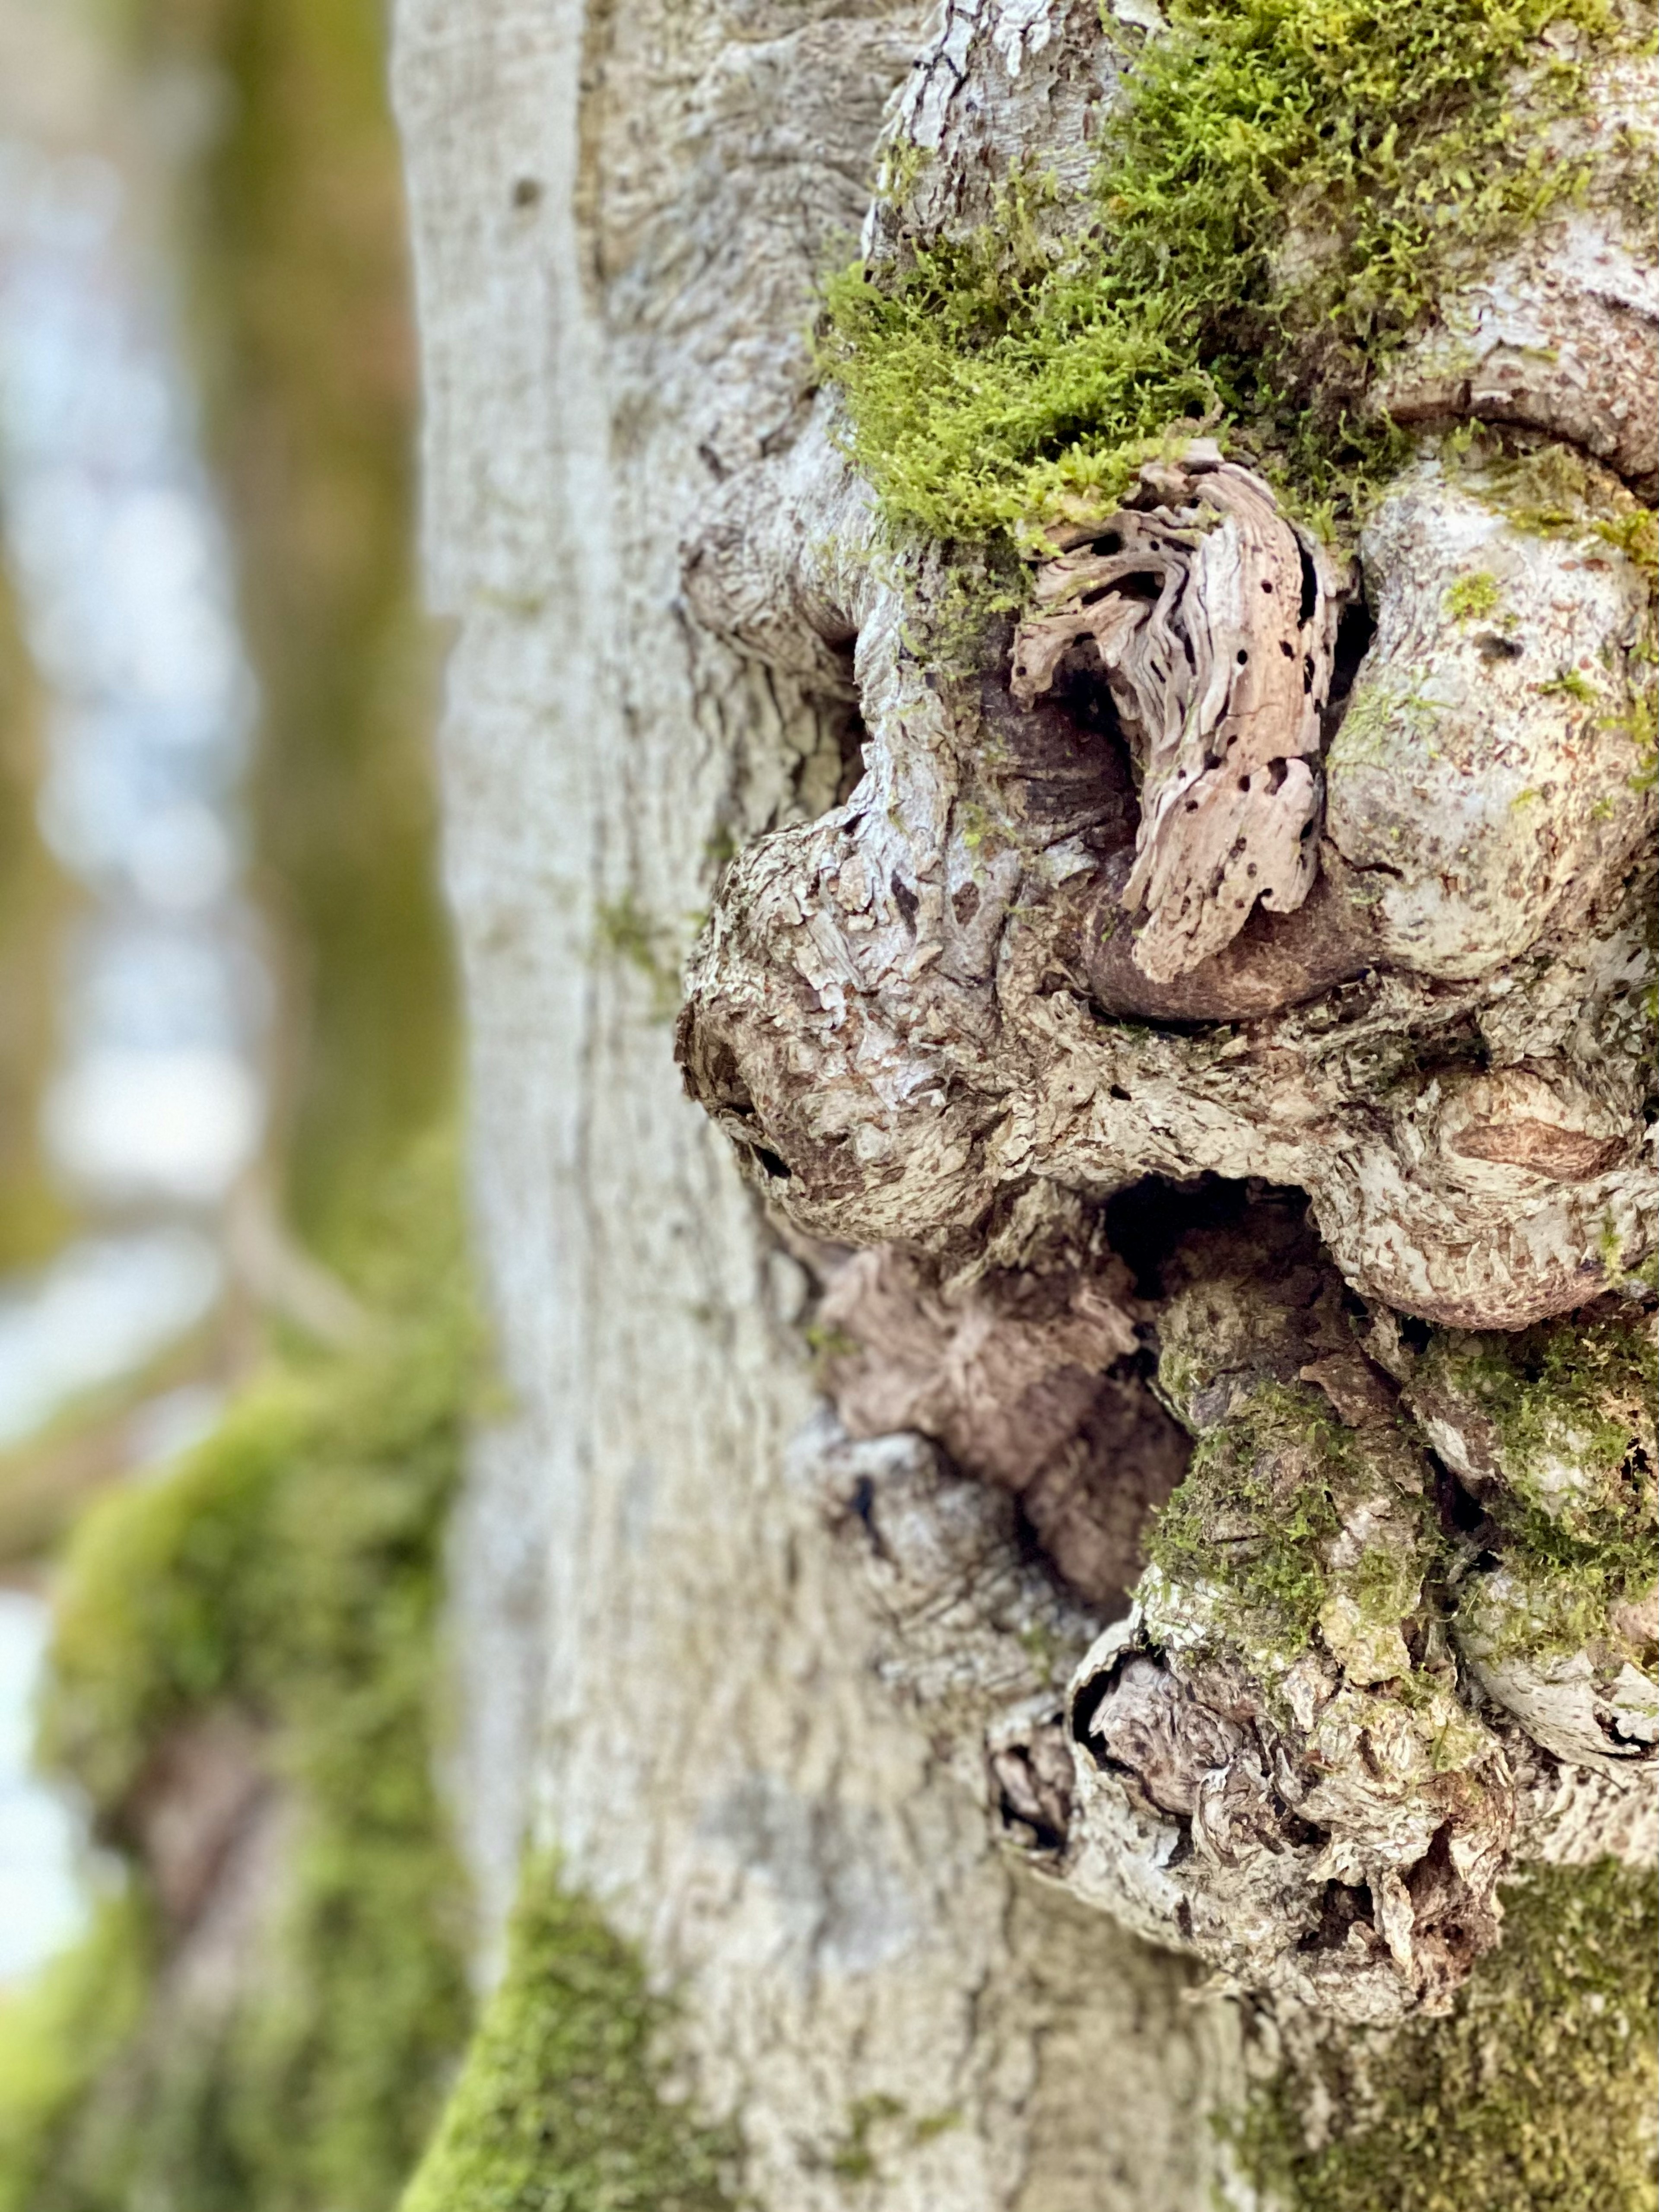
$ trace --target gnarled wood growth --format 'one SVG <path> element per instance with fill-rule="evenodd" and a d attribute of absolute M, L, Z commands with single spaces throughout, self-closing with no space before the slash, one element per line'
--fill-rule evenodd
<path fill-rule="evenodd" d="M 1563 215 L 1404 345 L 1371 399 L 1424 429 L 1364 520 L 1352 565 L 1284 512 L 1263 477 L 1179 426 L 1114 502 L 1068 498 L 1034 538 L 1018 621 L 984 619 L 965 654 L 944 549 L 885 544 L 825 392 L 789 451 L 732 483 L 686 548 L 686 592 L 706 624 L 779 668 L 849 667 L 865 725 L 862 779 L 838 808 L 754 844 L 728 868 L 690 973 L 679 1043 L 687 1079 L 781 1218 L 819 1246 L 842 1432 L 823 1447 L 836 1515 L 922 1633 L 926 1660 L 890 1672 L 974 1729 L 998 1818 L 1047 1871 L 1150 1935 L 1198 1950 L 1229 1979 L 1362 2022 L 1442 2010 L 1501 1923 L 1500 1878 L 1524 1862 L 1651 1850 L 1659 1754 L 1650 1563 L 1654 1442 L 1634 1398 L 1659 1202 L 1642 1115 L 1654 817 L 1650 584 L 1633 553 L 1654 378 L 1654 304 L 1623 214 L 1607 198 Z M 1480 1333 L 1527 1331 L 1504 1391 L 1518 1404 L 1538 1328 L 1582 1309 L 1617 1340 L 1620 1382 L 1556 1456 L 1596 1498 L 1581 1514 L 1539 1492 L 1532 1448 L 1481 1458 L 1449 1376 Z M 1042 146 L 996 36 L 954 13 L 893 134 L 935 157 L 866 232 L 871 254 L 896 259 L 964 219 L 939 192 L 990 118 L 1010 155 Z M 1054 1582 L 1101 1631 L 1060 1695 L 1022 1663 L 1043 1570 L 939 1567 L 935 1603 L 920 1592 L 921 1518 L 995 1522 L 951 1486 L 969 1474 L 1020 1495 Z M 1137 1287 L 1110 1249 L 1111 1194 L 1209 1176 L 1243 1193 L 1230 1226 L 1165 1236 Z M 1173 1479 L 1159 1401 L 1197 1443 L 1145 1565 L 1143 1517 Z M 1091 47 L 1080 10 L 1063 19 L 1074 85 Z M 1607 81 L 1626 104 L 1650 64 L 1620 63 Z M 1566 1373 L 1559 1337 L 1542 1341 L 1540 1375 Z M 1470 415 L 1519 428 L 1449 436 Z"/>
<path fill-rule="evenodd" d="M 681 2054 L 704 2107 L 739 2121 L 751 2194 L 788 2212 L 1168 2212 L 1210 2203 L 1241 2026 L 1433 2008 L 1496 1928 L 1502 1869 L 1637 1847 L 1653 1768 L 1623 1667 L 1646 1680 L 1638 1520 L 1651 1464 L 1624 1385 L 1655 1207 L 1641 1131 L 1649 628 L 1640 554 L 1655 325 L 1626 195 L 1651 64 L 1603 39 L 1596 0 L 1561 0 L 1573 24 L 1462 0 L 1186 9 L 1164 45 L 1144 1 L 957 0 L 398 0 L 425 346 L 433 592 L 458 624 L 447 739 L 449 872 L 470 985 L 480 1216 L 517 1414 L 481 1449 L 455 1553 L 469 1687 L 467 1837 L 490 1899 L 511 1881 L 521 1807 L 683 1999 Z M 1253 723 L 1248 792 L 1214 782 L 1202 849 L 1152 815 L 1256 696 L 1194 661 L 1242 524 L 1210 500 L 1224 465 L 1273 488 L 1250 556 L 1315 566 L 1316 623 L 1279 637 L 1331 672 Z M 1230 396 L 1176 307 L 1202 283 L 1327 424 L 1386 399 L 1413 428 L 1355 541 L 1329 548 Z M 1096 611 L 1031 588 L 1127 514 L 1162 544 L 1163 582 L 1115 579 L 1108 658 L 1076 627 L 1029 705 L 1013 695 L 1017 631 Z M 928 268 L 881 405 L 844 344 L 828 392 L 801 345 L 816 272 L 867 210 L 866 330 Z M 1271 179 L 1237 264 L 1164 193 L 1177 146 L 1250 159 L 1261 94 L 1309 177 Z M 1199 21 L 1206 82 L 1112 205 L 1102 133 Z M 656 1015 L 696 912 L 712 907 L 681 1029 L 688 1110 Z M 1273 2005 L 1184 2005 L 1204 1960 Z M 1386 161 L 1407 213 L 1378 246 L 1365 197 Z M 1430 96 L 1375 112 L 1399 43 Z M 1319 295 L 1311 321 L 1257 313 L 1267 279 Z M 1157 402 L 1086 444 L 1143 368 Z M 1452 114 L 1454 145 L 1424 157 L 1418 125 Z M 1325 315 L 1333 268 L 1364 313 Z"/>
<path fill-rule="evenodd" d="M 1126 912 L 1144 915 L 1130 957 L 1152 982 L 1171 982 L 1231 945 L 1257 902 L 1269 913 L 1289 913 L 1304 903 L 1316 875 L 1322 730 L 1334 679 L 1338 617 L 1348 591 L 1316 540 L 1280 515 L 1267 485 L 1201 441 L 1190 442 L 1179 465 L 1150 464 L 1140 471 L 1140 501 L 1092 525 L 1064 527 L 1060 557 L 1042 565 L 1034 581 L 1035 613 L 1018 626 L 1009 692 L 1023 709 L 1052 690 L 1062 665 L 1106 688 L 1137 774 L 1140 813 L 1133 865 L 1121 896 Z"/>

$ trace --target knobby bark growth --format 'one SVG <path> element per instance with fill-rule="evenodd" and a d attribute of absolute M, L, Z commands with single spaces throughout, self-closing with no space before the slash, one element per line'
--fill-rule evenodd
<path fill-rule="evenodd" d="M 1595 170 L 1605 129 L 1651 78 L 1609 25 L 1565 30 L 1584 78 L 1553 125 L 1583 188 L 1443 266 L 1443 293 L 1380 334 L 1364 377 L 1304 345 L 1290 393 L 1316 424 L 1337 374 L 1364 421 L 1324 432 L 1321 528 L 1280 392 L 1218 435 L 1179 418 L 1139 446 L 1055 429 L 1002 558 L 916 531 L 918 471 L 885 486 L 872 366 L 908 295 L 957 255 L 982 289 L 1018 210 L 985 180 L 1059 173 L 1040 210 L 1049 270 L 1078 266 L 1067 226 L 1115 222 L 1079 182 L 1079 97 L 1134 120 L 1144 58 L 1081 6 L 1021 19 L 950 9 L 884 142 L 890 190 L 866 224 L 860 320 L 836 325 L 850 404 L 831 383 L 788 446 L 724 485 L 686 548 L 685 589 L 698 618 L 765 662 L 856 699 L 863 774 L 836 809 L 757 842 L 728 868 L 692 969 L 679 1045 L 689 1082 L 824 1279 L 840 1431 L 825 1432 L 823 1480 L 894 1608 L 896 1670 L 984 1746 L 996 1816 L 1053 1876 L 1158 1940 L 1190 1946 L 1237 1985 L 1372 2023 L 1442 2010 L 1502 1927 L 1498 1883 L 1523 1863 L 1651 1852 L 1659 1747 L 1650 1393 L 1656 1186 L 1646 1132 L 1653 796 L 1651 547 L 1655 301 L 1630 200 Z M 1279 255 L 1341 258 L 1351 241 L 1314 191 L 1297 202 Z M 1044 1557 L 1007 1569 L 1008 1525 L 960 1494 L 961 1475 L 1014 1492 Z M 1019 1664 L 1038 1624 L 1075 1662 L 1058 1696 Z M 1139 1269 L 1131 1280 L 1112 1222 L 1139 1188 Z M 1549 70 L 1547 43 L 1518 63 L 1517 108 Z M 950 404 L 919 393 L 907 422 L 919 442 Z M 927 1582 L 951 1595 L 954 1672 Z M 1010 323 L 1036 281 L 1003 266 Z M 1196 1446 L 1168 1505 L 1178 1464 L 1169 1413 Z M 1037 317 L 1030 345 L 1083 343 Z M 1213 392 L 1240 368 L 1198 359 Z"/>

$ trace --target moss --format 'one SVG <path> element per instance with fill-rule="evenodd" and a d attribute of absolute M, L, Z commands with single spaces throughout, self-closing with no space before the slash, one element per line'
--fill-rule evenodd
<path fill-rule="evenodd" d="M 1526 431 L 1469 423 L 1440 441 L 1442 458 L 1474 494 L 1517 530 L 1552 538 L 1577 537 L 1592 556 L 1599 544 L 1614 550 L 1633 566 L 1647 583 L 1650 608 L 1659 609 L 1659 517 L 1640 503 L 1616 476 L 1576 449 Z M 1626 649 L 1633 669 L 1653 665 L 1655 649 L 1650 629 Z"/>
<path fill-rule="evenodd" d="M 1659 588 L 1659 516 L 1651 509 L 1634 505 L 1631 509 L 1611 518 L 1599 518 L 1593 526 L 1596 536 L 1624 554 L 1648 580 L 1650 589 Z"/>
<path fill-rule="evenodd" d="M 848 2124 L 842 2141 L 829 2159 L 830 2169 L 842 2179 L 857 2181 L 877 2179 L 880 2170 L 872 2136 L 877 2130 L 903 2118 L 906 2109 L 902 2102 L 885 2094 L 877 2094 L 856 2100 L 848 2110 Z"/>
<path fill-rule="evenodd" d="M 956 2106 L 913 2118 L 904 2102 L 885 2093 L 876 2093 L 854 2100 L 848 2109 L 847 2125 L 834 2149 L 817 2160 L 841 2180 L 855 2184 L 884 2179 L 884 2160 L 903 2157 L 962 2126 L 962 2115 Z"/>
<path fill-rule="evenodd" d="M 1616 1312 L 1570 1317 L 1513 1334 L 1445 1332 L 1436 1335 L 1424 1358 L 1425 1385 L 1443 1388 L 1489 1425 L 1493 1453 L 1504 1480 L 1530 1505 L 1547 1511 L 1566 1533 L 1586 1540 L 1610 1539 L 1632 1523 L 1651 1518 L 1655 1504 L 1652 1409 L 1659 1369 L 1650 1324 L 1640 1314 Z M 1576 1476 L 1568 1487 L 1553 1477 L 1565 1468 Z"/>
<path fill-rule="evenodd" d="M 649 985 L 652 1019 L 671 1021 L 678 1012 L 682 989 L 681 969 L 668 944 L 668 932 L 641 908 L 630 889 L 616 900 L 601 902 L 597 910 L 595 934 L 599 948 L 632 968 Z"/>
<path fill-rule="evenodd" d="M 10 580 L 0 568 L 0 1273 L 46 1259 L 69 1231 L 70 1217 L 49 1169 L 40 1139 L 40 1103 L 54 1045 L 53 996 L 57 981 L 56 941 L 70 906 L 70 890 L 37 828 L 37 800 L 42 769 L 38 687 L 21 630 Z"/>
<path fill-rule="evenodd" d="M 1510 1638 L 1498 1654 L 1569 1652 L 1605 1636 L 1608 1610 L 1650 1589 L 1659 1571 L 1655 1515 L 1659 1501 L 1653 1409 L 1659 1374 L 1652 1339 L 1642 1317 L 1616 1312 L 1548 1323 L 1514 1334 L 1448 1333 L 1436 1338 L 1425 1357 L 1423 1389 L 1431 1401 L 1443 1392 L 1463 1424 L 1472 1421 L 1471 1441 L 1499 1481 L 1486 1492 L 1487 1507 L 1518 1591 Z"/>
<path fill-rule="evenodd" d="M 1553 678 L 1536 687 L 1540 696 L 1564 696 L 1580 703 L 1594 703 L 1598 696 L 1595 688 L 1576 670 L 1563 665 Z"/>
<path fill-rule="evenodd" d="M 220 1430 L 162 1479 L 107 1494 L 85 1516 L 64 1559 L 42 1741 L 50 1762 L 84 1788 L 106 1840 L 134 1851 L 138 1791 L 178 1729 L 227 1709 L 251 1723 L 289 1810 L 278 1893 L 240 1966 L 230 2013 L 207 2030 L 173 2021 L 167 1978 L 157 1969 L 134 2025 L 57 2112 L 41 2108 L 35 2146 L 6 2147 L 0 2172 L 7 2185 L 27 2157 L 49 2149 L 28 2212 L 135 2212 L 152 2202 L 272 2212 L 390 2207 L 422 2142 L 466 2027 L 464 1897 L 433 1790 L 441 1535 L 459 1467 L 475 1358 L 450 1146 L 432 1143 L 395 1178 L 366 1278 L 377 1296 L 374 1331 L 349 1353 L 325 1358 L 293 1353 L 238 1403 Z M 147 1875 L 134 1856 L 134 1897 L 143 1904 Z"/>
<path fill-rule="evenodd" d="M 588 1900 L 563 1886 L 555 1863 L 544 1857 L 527 1865 L 510 1931 L 507 1970 L 479 2024 L 438 2131 L 404 2199 L 401 2212 L 721 2212 L 733 2203 L 728 2183 L 738 2148 L 730 2130 L 708 2128 L 665 2094 L 663 2045 L 672 2008 L 650 1991 L 641 1961 Z"/>
<path fill-rule="evenodd" d="M 1450 2017 L 1385 2036 L 1338 2038 L 1259 2091 L 1228 2130 L 1240 2169 L 1280 2212 L 1650 2212 L 1656 2203 L 1653 2114 L 1659 2083 L 1659 1889 L 1653 1874 L 1605 1863 L 1587 1869 L 1539 1869 L 1509 1891 L 1502 1946 L 1480 1963 Z M 1310 2141 L 1322 2110 L 1326 2139 Z"/>
<path fill-rule="evenodd" d="M 1402 448 L 1386 422 L 1362 428 L 1365 395 L 1389 350 L 1430 313 L 1453 267 L 1582 192 L 1583 173 L 1548 149 L 1540 124 L 1583 103 L 1583 71 L 1537 46 L 1546 25 L 1566 20 L 1598 41 L 1620 35 L 1601 0 L 1176 0 L 1169 29 L 1135 55 L 1123 100 L 1108 120 L 1091 192 L 1066 236 L 1054 239 L 1051 184 L 1026 172 L 1006 178 L 991 223 L 967 236 L 912 240 L 891 264 L 847 270 L 827 285 L 822 365 L 847 392 L 854 449 L 892 520 L 945 538 L 977 539 L 1085 501 L 1097 510 L 1122 489 L 1138 461 L 1170 435 L 1208 427 L 1288 470 L 1306 496 L 1354 503 Z M 1516 73 L 1532 69 L 1522 114 Z"/>
<path fill-rule="evenodd" d="M 1328 1594 L 1329 1575 L 1322 1553 L 1341 1524 L 1329 1485 L 1314 1469 L 1338 1434 L 1337 1424 L 1322 1413 L 1311 1391 L 1273 1385 L 1256 1395 L 1247 1419 L 1230 1421 L 1200 1440 L 1182 1482 L 1153 1520 L 1146 1545 L 1148 1563 L 1175 1582 L 1203 1583 L 1224 1589 L 1228 1610 L 1245 1639 L 1294 1652 L 1307 1644 Z"/>
<path fill-rule="evenodd" d="M 0 1997 L 0 2212 L 34 2212 L 49 2199 L 51 2161 L 93 2085 L 131 2036 L 141 2018 L 155 1966 L 154 1934 L 140 1899 L 129 1893 L 100 1900 L 88 1933 L 77 1945 L 50 1963 L 33 1981 Z"/>
<path fill-rule="evenodd" d="M 1501 602 L 1501 590 L 1497 579 L 1486 572 L 1474 572 L 1459 577 L 1448 588 L 1444 596 L 1445 613 L 1460 623 L 1492 617 Z"/>
<path fill-rule="evenodd" d="M 1392 1431 L 1361 1434 L 1342 1426 L 1322 1394 L 1299 1383 L 1261 1385 L 1218 1426 L 1200 1439 L 1183 1481 L 1152 1522 L 1146 1547 L 1150 1572 L 1140 1591 L 1153 1617 L 1159 1612 L 1159 1583 L 1179 1583 L 1188 1625 L 1263 1657 L 1292 1662 L 1317 1633 L 1360 1683 L 1404 1678 L 1412 1667 L 1403 1631 L 1425 1606 L 1425 1585 L 1440 1565 L 1441 1547 L 1427 1500 L 1412 1491 L 1416 1466 Z M 1356 1558 L 1334 1565 L 1347 1511 L 1362 1503 L 1371 1535 Z"/>

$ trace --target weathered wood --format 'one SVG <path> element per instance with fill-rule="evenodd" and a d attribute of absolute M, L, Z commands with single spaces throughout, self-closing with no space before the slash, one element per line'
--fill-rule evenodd
<path fill-rule="evenodd" d="M 1261 480 L 1195 440 L 1180 461 L 1143 467 L 1139 501 L 1092 526 L 1066 528 L 1073 548 L 1039 568 L 1033 594 L 1036 609 L 1015 635 L 1009 690 L 1016 704 L 1029 709 L 1068 658 L 1086 678 L 1091 661 L 1077 649 L 1089 641 L 1139 773 L 1140 816 L 1134 864 L 1120 896 L 1126 911 L 1145 915 L 1131 957 L 1153 982 L 1170 982 L 1222 951 L 1239 933 L 1257 901 L 1270 913 L 1290 913 L 1303 904 L 1315 879 L 1322 782 L 1320 758 L 1334 672 L 1338 620 L 1348 580 L 1311 535 L 1286 521 Z"/>

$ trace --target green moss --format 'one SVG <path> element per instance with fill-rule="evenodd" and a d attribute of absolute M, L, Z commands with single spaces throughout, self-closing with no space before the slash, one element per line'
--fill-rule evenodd
<path fill-rule="evenodd" d="M 437 2134 L 403 2201 L 402 2212 L 721 2212 L 733 2203 L 727 2182 L 738 2148 L 730 2130 L 708 2128 L 664 2094 L 663 2047 L 672 2009 L 649 1990 L 639 1958 L 609 1927 L 592 1903 L 562 1886 L 555 1863 L 544 1857 L 527 1865 L 512 1925 L 507 1971 L 482 2018 Z"/>
<path fill-rule="evenodd" d="M 139 2212 L 152 2203 L 264 2212 L 389 2208 L 419 2151 L 466 2028 L 464 1896 L 434 1791 L 441 1536 L 459 1468 L 475 1359 L 451 1147 L 430 1145 L 397 1177 L 365 1274 L 376 1296 L 374 1332 L 348 1354 L 289 1357 L 236 1405 L 219 1431 L 163 1479 L 108 1493 L 84 1516 L 64 1559 L 42 1742 L 49 1762 L 84 1788 L 105 1839 L 131 1854 L 135 1900 L 147 1894 L 137 1808 L 158 1755 L 190 1724 L 228 1711 L 248 1724 L 289 1808 L 279 1887 L 240 1966 L 230 2012 L 204 2027 L 175 2018 L 165 1975 L 149 1984 L 136 2021 L 56 2109 L 39 2106 L 35 2146 L 0 2144 L 3 2185 L 33 2156 L 44 2176 L 30 2184 L 29 2212 Z"/>
<path fill-rule="evenodd" d="M 70 890 L 37 829 L 37 801 L 42 768 L 38 686 L 21 631 L 10 580 L 0 567 L 0 1273 L 31 1265 L 47 1257 L 67 1233 L 70 1218 L 52 1176 L 41 1143 L 41 1097 L 52 1056 L 58 938 L 70 906 Z"/>
<path fill-rule="evenodd" d="M 1457 578 L 1444 593 L 1445 612 L 1459 623 L 1492 617 L 1501 602 L 1501 590 L 1497 579 L 1490 574 L 1477 571 Z"/>
<path fill-rule="evenodd" d="M 842 2181 L 857 2184 L 883 2180 L 884 2166 L 962 2126 L 962 2114 L 955 2106 L 913 2118 L 904 2102 L 883 2092 L 855 2099 L 848 2109 L 847 2125 L 833 2150 L 816 2160 Z"/>
<path fill-rule="evenodd" d="M 1656 2202 L 1653 2116 L 1659 2084 L 1659 1889 L 1653 1874 L 1605 1863 L 1589 1869 L 1540 1869 L 1509 1890 L 1503 1944 L 1477 1966 L 1451 2017 L 1395 2033 L 1329 2039 L 1316 2057 L 1260 2091 L 1228 2130 L 1240 2168 L 1279 2212 L 1652 2212 Z M 1310 2142 L 1322 2112 L 1327 2139 Z"/>
<path fill-rule="evenodd" d="M 672 1020 L 678 1009 L 682 988 L 681 968 L 668 942 L 668 932 L 640 906 L 630 888 L 616 900 L 601 902 L 597 910 L 595 934 L 599 948 L 632 968 L 649 986 L 652 1018 L 659 1021 Z"/>
<path fill-rule="evenodd" d="M 1650 589 L 1659 588 L 1659 516 L 1650 508 L 1634 506 L 1629 510 L 1612 518 L 1599 518 L 1593 526 L 1595 534 L 1624 554 L 1647 578 Z"/>
<path fill-rule="evenodd" d="M 1146 1548 L 1149 1563 L 1176 1582 L 1220 1584 L 1249 1640 L 1294 1650 L 1305 1646 L 1328 1595 L 1329 1578 L 1322 1552 L 1341 1525 L 1328 1480 L 1305 1479 L 1338 1435 L 1338 1426 L 1310 1390 L 1273 1385 L 1258 1395 L 1246 1419 L 1230 1421 L 1200 1440 L 1182 1482 L 1151 1524 Z M 1295 1467 L 1287 1481 L 1287 1458 Z"/>
<path fill-rule="evenodd" d="M 1536 687 L 1540 696 L 1565 696 L 1579 703 L 1594 703 L 1598 696 L 1595 688 L 1577 671 L 1564 666 L 1559 670 L 1555 677 Z"/>
<path fill-rule="evenodd" d="M 116 2058 L 140 2022 L 155 1966 L 153 1931 L 140 1899 L 130 1893 L 101 1900 L 88 1933 L 77 1945 L 52 1962 L 35 1980 L 0 1997 L 0 2212 L 33 2212 L 50 2200 L 52 2160 L 100 2073 Z"/>
<path fill-rule="evenodd" d="M 1441 1390 L 1475 1418 L 1472 1441 L 1501 1481 L 1486 1498 L 1517 1594 L 1510 1629 L 1493 1645 L 1494 1656 L 1570 1652 L 1605 1638 L 1609 1608 L 1643 1595 L 1659 1576 L 1656 1519 L 1659 1494 L 1653 1411 L 1659 1370 L 1652 1340 L 1641 1316 L 1616 1313 L 1549 1322 L 1515 1334 L 1446 1333 L 1435 1338 L 1424 1358 L 1424 1388 L 1430 1396 Z"/>
<path fill-rule="evenodd" d="M 1522 431 L 1468 422 L 1440 441 L 1443 460 L 1462 477 L 1471 489 L 1517 529 L 1543 536 L 1577 535 L 1595 539 L 1621 553 L 1646 579 L 1651 593 L 1659 587 L 1659 520 L 1609 470 L 1589 460 L 1575 448 Z"/>
<path fill-rule="evenodd" d="M 847 270 L 828 284 L 822 364 L 847 392 L 854 449 L 892 520 L 945 538 L 975 539 L 1084 501 L 1097 509 L 1122 489 L 1138 461 L 1170 434 L 1212 427 L 1289 469 L 1308 495 L 1356 500 L 1401 450 L 1387 424 L 1360 427 L 1365 394 L 1388 351 L 1429 313 L 1454 266 L 1581 192 L 1583 173 L 1547 149 L 1540 123 L 1583 101 L 1583 67 L 1550 57 L 1536 43 L 1547 24 L 1565 20 L 1597 40 L 1617 36 L 1603 0 L 1176 0 L 1170 28 L 1135 56 L 1124 101 L 1109 118 L 1091 191 L 1066 237 L 1054 238 L 1048 180 L 1019 171 L 1006 179 L 992 222 L 968 236 L 911 241 L 891 264 Z M 1516 70 L 1532 67 L 1525 113 L 1517 108 Z"/>
<path fill-rule="evenodd" d="M 855 2182 L 877 2179 L 880 2170 L 872 2136 L 877 2130 L 903 2118 L 906 2109 L 901 2101 L 882 2093 L 858 2099 L 848 2110 L 848 2127 L 842 2141 L 828 2160 L 830 2170 L 842 2179 Z"/>
<path fill-rule="evenodd" d="M 1207 1615 L 1218 1632 L 1249 1649 L 1294 1658 L 1320 1627 L 1355 1650 L 1410 1617 L 1422 1603 L 1423 1583 L 1439 1558 L 1426 1504 L 1400 1486 L 1376 1446 L 1338 1422 L 1322 1393 L 1303 1384 L 1263 1385 L 1198 1443 L 1184 1480 L 1151 1524 L 1146 1547 L 1149 1566 L 1171 1582 L 1207 1593 Z M 1343 1499 L 1351 1493 L 1390 1499 L 1375 1542 L 1340 1571 L 1331 1565 L 1332 1544 L 1344 1528 Z"/>

